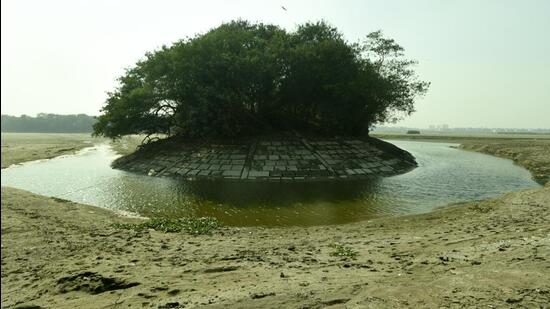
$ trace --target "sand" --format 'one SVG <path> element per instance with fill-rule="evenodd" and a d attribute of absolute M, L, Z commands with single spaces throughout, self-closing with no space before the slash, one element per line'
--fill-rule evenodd
<path fill-rule="evenodd" d="M 1 133 L 1 168 L 5 168 L 11 165 L 22 163 L 35 160 L 48 159 L 62 155 L 72 154 L 84 148 L 89 147 L 99 143 L 110 143 L 114 150 L 123 155 L 131 153 L 136 150 L 142 139 L 142 137 L 136 135 L 126 136 L 115 141 L 111 141 L 105 138 L 93 137 L 89 134 L 55 133 Z"/>
<path fill-rule="evenodd" d="M 91 146 L 100 139 L 92 138 L 90 134 L 34 133 L 1 133 L 1 169 L 14 164 L 41 159 L 47 159 L 66 154 L 71 154 L 83 148 Z"/>
<path fill-rule="evenodd" d="M 344 225 L 300 228 L 222 228 L 209 235 L 194 236 L 183 233 L 167 234 L 153 230 L 138 231 L 114 229 L 113 222 L 135 222 L 139 220 L 122 217 L 104 209 L 36 195 L 12 188 L 2 188 L 2 308 L 191 308 L 205 306 L 216 308 L 365 308 L 423 307 L 432 308 L 486 307 L 503 308 L 548 308 L 550 299 L 550 183 L 543 188 L 512 193 L 491 200 L 453 205 L 427 214 L 384 218 Z M 337 243 L 356 253 L 356 258 L 333 256 Z"/>

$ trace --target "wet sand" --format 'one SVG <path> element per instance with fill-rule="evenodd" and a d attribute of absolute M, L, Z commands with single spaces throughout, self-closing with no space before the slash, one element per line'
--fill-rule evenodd
<path fill-rule="evenodd" d="M 382 218 L 347 225 L 273 229 L 259 228 L 221 228 L 210 235 L 194 236 L 182 233 L 170 234 L 149 230 L 139 232 L 114 228 L 111 223 L 139 221 L 119 216 L 104 209 L 36 195 L 12 188 L 2 188 L 2 307 L 9 308 L 142 308 L 190 308 L 204 306 L 216 308 L 343 308 L 446 307 L 547 308 L 550 300 L 550 182 L 544 188 L 513 193 L 491 200 L 454 205 L 423 215 Z M 333 256 L 335 244 L 340 244 L 357 253 L 356 258 Z M 538 157 L 548 159 L 548 151 Z"/>
<path fill-rule="evenodd" d="M 66 154 L 71 154 L 83 148 L 91 146 L 95 142 L 97 142 L 101 139 L 92 138 L 90 134 L 34 133 L 1 133 L 1 168 L 5 168 L 11 165 L 41 159 L 47 159 Z"/>

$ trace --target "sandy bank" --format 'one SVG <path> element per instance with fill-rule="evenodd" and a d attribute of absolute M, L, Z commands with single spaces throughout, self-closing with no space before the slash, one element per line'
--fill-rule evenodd
<path fill-rule="evenodd" d="M 329 308 L 446 307 L 546 307 L 550 299 L 550 183 L 545 188 L 512 193 L 493 200 L 455 205 L 424 215 L 386 218 L 346 225 L 279 229 L 249 228 L 222 228 L 211 235 L 195 236 L 182 233 L 166 234 L 154 230 L 138 231 L 113 229 L 112 223 L 137 221 L 118 216 L 107 210 L 36 195 L 12 188 L 2 188 L 2 301 L 2 307 L 9 308 L 178 308 L 189 308 L 207 306 L 217 308 Z M 356 253 L 356 258 L 334 256 L 336 243 Z"/>
<path fill-rule="evenodd" d="M 63 155 L 72 154 L 84 148 L 92 146 L 95 144 L 109 142 L 115 151 L 121 154 L 128 154 L 135 151 L 141 140 L 139 136 L 132 135 L 124 137 L 115 141 L 110 141 L 104 138 L 93 137 L 89 134 L 66 133 L 2 133 L 1 138 L 1 169 L 5 168 L 11 165 L 35 160 L 48 159 Z"/>
<path fill-rule="evenodd" d="M 33 133 L 1 133 L 1 168 L 7 167 L 13 164 L 42 159 L 49 159 L 61 155 L 73 153 L 83 148 L 91 146 L 100 139 L 93 138 L 88 134 L 77 134 Z"/>
<path fill-rule="evenodd" d="M 544 184 L 550 180 L 550 140 L 529 141 L 523 140 L 521 141 L 502 141 L 480 142 L 470 141 L 460 145 L 460 149 L 471 150 L 510 159 L 519 165 L 529 170 L 532 174 L 534 179 L 541 184 Z"/>
<path fill-rule="evenodd" d="M 246 228 L 224 228 L 209 236 L 193 236 L 185 234 L 165 234 L 151 230 L 140 232 L 113 229 L 110 223 L 128 221 L 102 209 L 46 198 L 15 189 L 2 188 L 2 306 L 6 308 L 32 304 L 47 308 L 110 308 L 117 304 L 121 307 L 159 307 L 177 303 L 186 307 L 206 305 L 225 307 L 300 307 L 317 308 L 340 304 L 353 307 L 382 307 L 409 306 L 413 307 L 515 305 L 538 307 L 550 303 L 550 185 L 543 189 L 512 193 L 498 199 L 455 206 L 424 215 L 380 219 L 367 222 L 338 226 L 278 229 Z M 342 243 L 358 253 L 356 259 L 331 256 L 335 243 Z"/>

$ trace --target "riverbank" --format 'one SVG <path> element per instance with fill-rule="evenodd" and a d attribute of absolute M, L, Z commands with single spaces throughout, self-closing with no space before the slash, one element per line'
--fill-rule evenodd
<path fill-rule="evenodd" d="M 208 306 L 222 308 L 318 308 L 343 306 L 364 308 L 407 307 L 545 307 L 550 301 L 550 183 L 545 188 L 512 193 L 496 199 L 450 206 L 424 215 L 383 218 L 346 225 L 278 229 L 252 228 L 222 228 L 209 235 L 194 236 L 183 233 L 167 234 L 153 230 L 134 231 L 117 229 L 112 223 L 134 223 L 140 221 L 121 217 L 103 209 L 36 195 L 16 189 L 2 187 L 2 307 L 31 306 L 49 308 L 109 308 L 126 307 L 167 308 Z M 545 159 L 547 152 L 538 157 Z"/>
<path fill-rule="evenodd" d="M 525 168 L 531 172 L 536 181 L 543 185 L 550 180 L 550 140 L 528 141 L 521 140 L 517 141 L 503 141 L 481 142 L 474 142 L 474 141 L 462 143 L 459 148 L 483 153 L 505 158 L 513 160 L 517 164 Z"/>
<path fill-rule="evenodd" d="M 389 140 L 407 140 L 426 141 L 450 143 L 458 143 L 460 144 L 468 142 L 494 142 L 501 141 L 499 142 L 512 141 L 539 141 L 550 140 L 550 134 L 531 134 L 527 133 L 521 134 L 522 133 L 512 134 L 475 134 L 445 133 L 447 132 L 435 133 L 407 134 L 403 133 L 387 132 L 382 132 L 378 131 L 370 134 L 372 136 L 378 138 Z"/>
<path fill-rule="evenodd" d="M 62 155 L 74 153 L 79 150 L 91 146 L 100 139 L 92 138 L 90 134 L 34 133 L 1 133 L 1 168 L 5 168 L 11 165 L 41 159 L 48 159 Z"/>
<path fill-rule="evenodd" d="M 509 194 L 499 199 L 455 206 L 423 215 L 381 219 L 349 225 L 305 228 L 270 229 L 256 228 L 226 228 L 214 231 L 212 235 L 193 236 L 181 233 L 167 234 L 152 230 L 138 231 L 114 229 L 111 223 L 129 221 L 103 209 L 47 198 L 11 188 L 2 188 L 2 307 L 8 308 L 23 304 L 52 308 L 160 307 L 195 306 L 267 308 L 299 307 L 316 308 L 340 304 L 355 307 L 394 307 L 509 306 L 542 307 L 550 302 L 550 211 L 550 186 L 543 189 Z M 341 244 L 352 253 L 356 251 L 356 258 L 333 256 L 335 244 Z"/>
<path fill-rule="evenodd" d="M 474 151 L 513 160 L 517 164 L 525 168 L 531 172 L 535 180 L 542 185 L 550 180 L 550 134 L 514 134 L 456 135 L 434 134 L 420 134 L 416 135 L 406 134 L 384 133 L 373 134 L 379 138 L 389 140 L 403 140 L 422 141 L 441 142 L 458 143 L 460 149 Z"/>
<path fill-rule="evenodd" d="M 82 149 L 91 146 L 102 143 L 109 143 L 117 153 L 124 155 L 130 154 L 136 150 L 142 139 L 142 137 L 135 135 L 123 137 L 115 141 L 111 141 L 107 139 L 98 137 L 93 137 L 89 134 L 61 133 L 1 133 L 1 169 L 5 168 L 11 165 L 37 160 L 48 159 L 63 155 L 73 154 Z"/>

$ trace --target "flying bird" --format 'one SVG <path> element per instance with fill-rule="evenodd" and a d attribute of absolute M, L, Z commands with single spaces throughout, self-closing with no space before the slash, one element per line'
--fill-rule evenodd
<path fill-rule="evenodd" d="M 285 11 L 287 11 L 287 9 L 283 6 L 280 7 Z"/>

